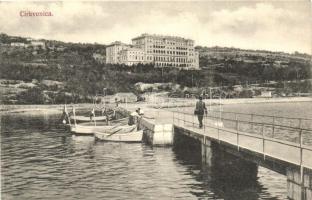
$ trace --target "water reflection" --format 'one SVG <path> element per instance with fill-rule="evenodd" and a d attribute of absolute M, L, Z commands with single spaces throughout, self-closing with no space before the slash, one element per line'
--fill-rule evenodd
<path fill-rule="evenodd" d="M 71 136 L 59 123 L 59 115 L 52 115 L 45 117 L 40 116 L 12 115 L 1 116 L 1 149 L 2 199 L 64 199 L 68 200 L 79 199 L 91 200 L 96 199 L 216 199 L 281 199 L 285 198 L 283 187 L 277 188 L 287 183 L 276 174 L 267 175 L 267 171 L 259 170 L 258 177 L 251 185 L 238 184 L 223 176 L 219 166 L 206 166 L 201 164 L 201 154 L 193 153 L 199 150 L 198 146 L 186 148 L 153 148 L 144 144 L 127 144 L 95 142 L 93 137 Z M 270 176 L 274 177 L 274 181 L 270 180 Z"/>
<path fill-rule="evenodd" d="M 197 190 L 191 191 L 197 198 L 214 199 L 244 199 L 248 200 L 265 199 L 287 199 L 286 192 L 286 177 L 277 173 L 251 163 L 223 151 L 218 148 L 218 145 L 211 143 L 211 148 L 212 154 L 208 161 L 204 162 L 201 156 L 201 142 L 183 135 L 179 135 L 178 139 L 175 140 L 175 145 L 173 149 L 178 160 L 178 162 L 183 164 L 194 178 L 200 184 L 193 185 L 191 186 Z"/>

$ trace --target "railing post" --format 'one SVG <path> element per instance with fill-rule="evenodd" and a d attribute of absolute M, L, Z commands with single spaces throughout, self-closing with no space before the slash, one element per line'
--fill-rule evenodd
<path fill-rule="evenodd" d="M 177 116 L 178 114 L 178 125 L 182 126 L 181 125 L 181 116 L 179 115 L 181 115 L 178 111 Z"/>
<path fill-rule="evenodd" d="M 239 126 L 238 123 L 238 119 L 236 113 L 235 115 L 235 124 L 236 122 L 235 128 L 238 133 Z"/>
<path fill-rule="evenodd" d="M 265 148 L 265 140 L 263 128 L 264 124 L 262 124 L 261 129 L 263 144 L 263 155 L 264 161 L 266 159 Z"/>
<path fill-rule="evenodd" d="M 303 151 L 302 147 L 303 143 L 302 133 L 301 122 L 302 124 L 302 119 L 299 119 L 299 125 L 298 123 L 299 131 L 299 136 L 300 152 L 300 181 L 302 185 L 303 183 L 303 174 L 304 176 L 303 169 Z"/>
<path fill-rule="evenodd" d="M 274 138 L 274 134 L 275 124 L 275 116 L 273 116 L 273 125 L 271 126 L 273 126 L 272 130 L 273 128 L 272 133 L 272 138 Z"/>
<path fill-rule="evenodd" d="M 254 119 L 254 114 L 251 114 L 251 132 L 254 133 L 254 124 L 253 121 L 254 123 L 253 117 Z"/>
<path fill-rule="evenodd" d="M 206 122 L 205 124 L 206 120 L 206 115 L 208 114 L 204 114 L 203 119 L 203 129 L 205 134 L 205 126 Z"/>
<path fill-rule="evenodd" d="M 186 125 L 185 120 L 185 113 L 183 111 L 183 125 Z"/>
<path fill-rule="evenodd" d="M 237 115 L 235 113 L 236 127 L 237 141 L 237 148 L 239 152 L 239 127 Z"/>
<path fill-rule="evenodd" d="M 302 119 L 301 118 L 297 119 L 299 120 L 298 125 L 298 129 L 300 129 L 301 131 L 302 126 L 301 128 L 302 124 Z"/>
<path fill-rule="evenodd" d="M 217 125 L 217 129 L 218 137 L 218 141 L 220 144 L 220 127 L 221 126 Z"/>

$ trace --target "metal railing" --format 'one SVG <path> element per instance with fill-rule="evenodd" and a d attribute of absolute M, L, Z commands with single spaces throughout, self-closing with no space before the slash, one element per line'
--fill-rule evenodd
<path fill-rule="evenodd" d="M 204 116 L 202 129 L 199 129 L 199 124 L 196 116 L 192 114 L 184 112 L 176 111 L 172 112 L 173 122 L 174 125 L 179 126 L 183 128 L 190 129 L 201 134 L 205 137 L 210 137 L 220 142 L 228 142 L 237 147 L 238 151 L 242 147 L 263 154 L 264 159 L 269 156 L 292 163 L 301 167 L 306 167 L 312 169 L 312 143 L 304 143 L 305 138 L 310 138 L 309 141 L 312 141 L 312 129 L 307 128 L 303 128 L 299 126 L 289 126 L 272 123 L 264 123 L 252 121 L 242 120 L 237 117 L 237 112 L 234 119 L 232 119 L 208 115 Z M 271 136 L 265 131 L 268 126 L 271 130 Z M 276 137 L 277 133 L 285 137 Z M 249 132 L 250 130 L 254 130 L 254 132 Z M 245 128 L 247 123 L 248 129 Z M 298 120 L 302 122 L 302 118 Z M 228 125 L 230 121 L 231 126 Z M 272 135 L 273 132 L 276 135 Z"/>
<path fill-rule="evenodd" d="M 222 121 L 222 122 L 226 128 L 235 129 L 240 129 L 237 131 L 242 131 L 250 133 L 262 135 L 262 131 L 265 135 L 265 136 L 287 141 L 299 143 L 300 139 L 299 134 L 300 130 L 302 131 L 304 144 L 312 144 L 312 138 L 310 134 L 312 130 L 312 119 L 308 118 L 303 118 L 285 117 L 269 115 L 230 112 L 210 110 L 205 118 L 209 118 L 215 120 Z M 235 126 L 238 120 L 239 126 Z M 183 112 L 186 114 L 193 114 L 185 112 Z M 181 111 L 173 111 L 177 112 L 181 113 Z"/>

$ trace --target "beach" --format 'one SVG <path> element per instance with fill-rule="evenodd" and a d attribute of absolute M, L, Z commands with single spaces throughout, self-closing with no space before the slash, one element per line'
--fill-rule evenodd
<path fill-rule="evenodd" d="M 222 105 L 239 104 L 275 103 L 306 102 L 312 102 L 312 97 L 288 97 L 286 98 L 250 98 L 228 99 L 205 99 L 206 104 L 218 105 L 221 103 Z M 64 104 L 50 104 L 46 105 L 0 105 L 0 113 L 41 113 L 54 114 L 59 113 L 64 109 Z M 143 108 L 151 106 L 152 107 L 162 108 L 171 107 L 180 107 L 191 106 L 195 105 L 196 99 L 174 98 L 159 98 L 152 102 L 143 102 L 129 103 L 125 105 L 139 106 Z M 68 104 L 66 108 L 71 109 L 73 105 L 77 109 L 89 109 L 94 107 L 94 104 L 88 103 L 82 103 L 78 104 Z M 95 107 L 103 107 L 104 104 L 99 104 Z M 105 104 L 110 106 L 116 106 L 113 104 Z"/>

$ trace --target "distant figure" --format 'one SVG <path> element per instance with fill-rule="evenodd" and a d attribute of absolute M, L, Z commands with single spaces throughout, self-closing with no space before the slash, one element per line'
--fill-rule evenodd
<path fill-rule="evenodd" d="M 138 108 L 136 111 L 139 116 L 140 116 L 144 115 L 144 111 L 142 109 Z"/>
<path fill-rule="evenodd" d="M 116 110 L 114 108 L 113 110 L 113 115 L 111 116 L 112 120 L 116 120 L 117 118 Z M 109 115 L 108 116 L 109 118 Z"/>
<path fill-rule="evenodd" d="M 66 105 L 64 105 L 62 116 L 63 121 L 62 119 L 63 124 L 68 124 L 70 119 L 69 118 L 69 113 L 68 113 Z"/>
<path fill-rule="evenodd" d="M 93 119 L 94 116 L 95 118 L 95 112 L 94 107 L 90 113 L 90 121 L 94 120 Z"/>
<path fill-rule="evenodd" d="M 202 128 L 203 124 L 202 123 L 204 114 L 207 114 L 207 109 L 204 102 L 202 100 L 202 96 L 200 96 L 199 99 L 200 100 L 196 102 L 196 106 L 195 109 L 194 114 L 197 115 L 199 123 L 199 128 Z"/>
<path fill-rule="evenodd" d="M 137 124 L 139 115 L 137 111 L 136 112 L 132 112 L 129 117 L 128 124 L 128 125 L 132 126 L 131 125 Z"/>
<path fill-rule="evenodd" d="M 115 98 L 115 103 L 117 108 L 118 107 L 118 103 L 119 103 L 117 98 Z"/>
<path fill-rule="evenodd" d="M 105 120 L 107 125 L 109 125 L 109 116 L 107 108 L 106 107 L 102 109 L 102 116 L 105 116 L 107 118 Z"/>
<path fill-rule="evenodd" d="M 108 116 L 110 111 L 110 109 L 109 109 L 105 107 L 105 108 L 102 109 L 102 116 Z"/>

